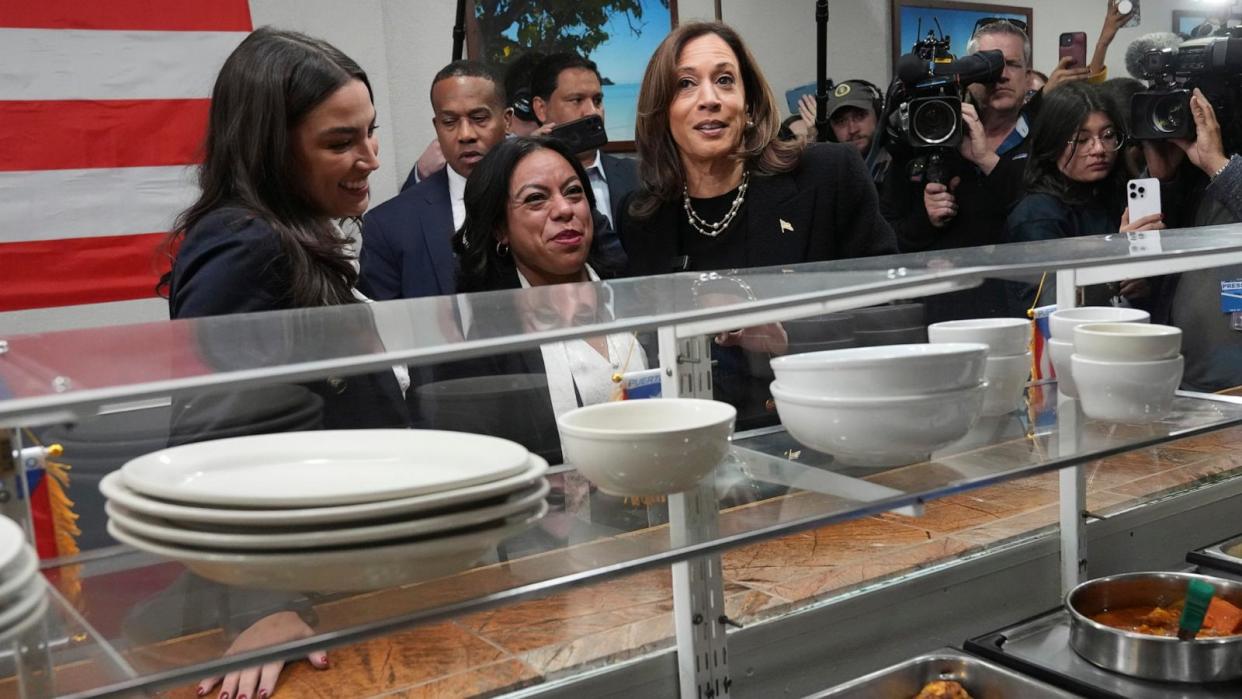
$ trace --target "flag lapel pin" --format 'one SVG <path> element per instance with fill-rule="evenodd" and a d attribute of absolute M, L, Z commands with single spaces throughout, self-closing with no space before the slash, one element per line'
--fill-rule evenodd
<path fill-rule="evenodd" d="M 793 232 L 794 230 L 793 225 L 789 222 L 783 219 L 779 219 L 780 226 L 780 230 L 782 233 L 787 232 Z"/>

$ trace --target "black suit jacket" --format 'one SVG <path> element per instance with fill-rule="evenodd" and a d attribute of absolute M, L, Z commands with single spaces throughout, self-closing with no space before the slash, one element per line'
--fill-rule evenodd
<path fill-rule="evenodd" d="M 608 186 L 610 203 L 608 203 L 613 221 L 619 221 L 622 214 L 622 206 L 628 195 L 636 189 L 638 185 L 637 161 L 633 159 L 620 157 L 601 153 L 601 163 Z M 597 207 L 603 203 L 597 203 Z"/>
<path fill-rule="evenodd" d="M 173 264 L 169 295 L 170 318 L 176 319 L 294 309 L 289 293 L 289 264 L 277 233 L 263 220 L 239 208 L 226 208 L 210 214 L 186 234 Z M 354 307 L 317 308 L 315 313 L 286 315 L 260 321 L 248 316 L 238 316 L 196 328 L 195 340 L 200 359 L 215 369 L 228 370 L 241 361 L 246 366 L 300 361 L 318 353 L 323 346 L 336 346 L 343 351 L 366 352 L 378 347 L 378 335 L 368 310 Z M 322 423 L 324 428 L 403 427 L 411 423 L 409 411 L 391 370 L 312 381 L 305 386 L 324 397 Z M 215 396 L 218 411 L 227 412 L 241 394 Z M 195 441 L 195 435 L 176 432 L 171 439 L 177 443 Z M 238 339 L 245 339 L 246 355 L 239 354 Z"/>
<path fill-rule="evenodd" d="M 371 299 L 384 300 L 451 294 L 456 292 L 457 265 L 451 247 L 451 240 L 454 230 L 446 167 L 372 210 L 364 217 L 360 265 L 359 289 Z"/>
<path fill-rule="evenodd" d="M 748 268 L 896 253 L 897 249 L 895 234 L 879 213 L 877 196 L 859 153 L 851 146 L 839 144 L 812 144 L 806 148 L 798 167 L 790 173 L 752 177 L 747 193 L 746 212 L 747 230 L 745 257 Z M 629 261 L 629 271 L 635 275 L 660 274 L 683 269 L 698 270 L 694 259 L 681 264 L 678 231 L 679 217 L 684 215 L 681 200 L 666 202 L 648 219 L 637 219 L 625 212 L 618 230 Z"/>

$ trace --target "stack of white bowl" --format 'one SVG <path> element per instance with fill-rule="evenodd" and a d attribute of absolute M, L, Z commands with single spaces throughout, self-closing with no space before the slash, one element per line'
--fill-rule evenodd
<path fill-rule="evenodd" d="M 1031 321 L 1016 318 L 984 318 L 941 322 L 928 326 L 928 335 L 930 343 L 969 342 L 983 343 L 988 346 L 985 380 L 989 382 L 981 414 L 991 417 L 1006 414 L 1022 407 L 1024 403 L 1024 391 L 1030 375 L 1032 356 L 1030 349 Z"/>
<path fill-rule="evenodd" d="M 130 461 L 99 484 L 107 500 L 108 531 L 121 542 L 178 561 L 204 577 L 228 584 L 264 589 L 328 592 L 374 589 L 448 575 L 473 565 L 500 543 L 534 525 L 547 512 L 547 462 L 511 441 L 466 433 L 425 430 L 342 430 L 248 436 L 167 448 Z"/>
<path fill-rule="evenodd" d="M 38 556 L 34 549 L 27 541 L 23 529 L 8 517 L 0 517 L 0 643 L 6 642 L 27 630 L 43 618 L 48 606 L 45 581 L 38 571 Z"/>
<path fill-rule="evenodd" d="M 1071 358 L 1072 370 L 1083 411 L 1088 417 L 1118 422 L 1145 423 L 1156 421 L 1168 415 L 1183 373 L 1183 358 L 1180 354 L 1182 331 L 1172 326 L 1132 323 L 1087 323 L 1074 327 L 1074 353 Z"/>
<path fill-rule="evenodd" d="M 1148 323 L 1150 318 L 1148 312 L 1137 309 L 1106 306 L 1086 306 L 1055 311 L 1048 317 L 1051 337 L 1048 343 L 1048 349 L 1056 376 L 1058 392 L 1072 398 L 1078 397 L 1072 370 L 1071 358 L 1074 352 L 1074 327 L 1086 323 L 1114 322 L 1133 323 Z"/>
<path fill-rule="evenodd" d="M 557 419 L 565 461 L 598 486 L 601 491 L 612 495 L 644 497 L 674 494 L 691 489 L 718 466 L 728 451 L 736 416 L 736 408 L 720 401 L 684 398 L 663 398 L 602 403 L 567 412 Z"/>
<path fill-rule="evenodd" d="M 792 438 L 813 449 L 833 455 L 841 464 L 865 466 L 894 466 L 926 460 L 931 452 L 963 438 L 980 416 L 987 388 L 984 378 L 988 346 L 980 343 L 943 343 L 865 347 L 785 356 L 771 361 L 776 380 L 770 387 L 783 424 Z"/>

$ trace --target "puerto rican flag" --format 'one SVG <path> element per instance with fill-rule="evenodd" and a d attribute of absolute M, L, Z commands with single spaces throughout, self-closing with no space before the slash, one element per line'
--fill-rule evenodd
<path fill-rule="evenodd" d="M 223 61 L 252 28 L 248 0 L 7 0 L 0 5 L 0 312 L 150 298 L 168 263 L 160 254 L 161 244 L 176 215 L 196 198 L 194 168 L 205 131 L 211 87 Z"/>

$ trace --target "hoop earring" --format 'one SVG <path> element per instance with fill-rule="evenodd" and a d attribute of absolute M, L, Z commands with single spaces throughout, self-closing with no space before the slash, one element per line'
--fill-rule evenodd
<path fill-rule="evenodd" d="M 504 258 L 509 256 L 510 252 L 510 246 L 507 244 L 500 241 L 497 241 L 495 248 L 496 253 L 498 257 Z"/>

